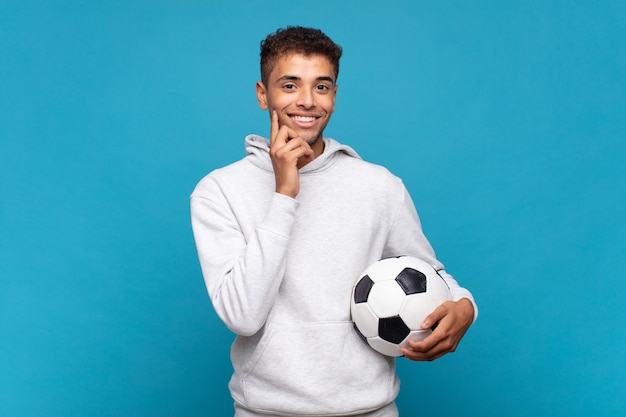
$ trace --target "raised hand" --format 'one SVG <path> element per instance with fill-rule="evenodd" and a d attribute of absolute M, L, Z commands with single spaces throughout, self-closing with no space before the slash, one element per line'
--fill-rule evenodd
<path fill-rule="evenodd" d="M 279 127 L 277 111 L 272 111 L 271 118 L 270 143 L 270 156 L 274 171 L 276 183 L 276 192 L 283 194 L 292 198 L 296 197 L 300 190 L 299 173 L 298 171 L 300 158 L 305 158 L 309 159 L 314 156 L 314 152 L 310 145 L 303 139 L 298 136 L 296 132 L 285 125 Z"/>

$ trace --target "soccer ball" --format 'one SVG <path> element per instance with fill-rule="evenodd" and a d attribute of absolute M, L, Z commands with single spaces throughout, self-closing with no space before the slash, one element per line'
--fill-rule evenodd
<path fill-rule="evenodd" d="M 425 330 L 420 328 L 423 319 L 442 303 L 452 298 L 448 285 L 432 266 L 425 262 L 414 257 L 402 256 L 393 258 L 387 258 L 376 262 L 366 269 L 353 287 L 351 302 L 351 314 L 356 330 L 373 349 L 387 356 L 403 356 L 399 348 L 407 345 L 407 340 L 421 341 L 433 332 L 430 328 Z"/>

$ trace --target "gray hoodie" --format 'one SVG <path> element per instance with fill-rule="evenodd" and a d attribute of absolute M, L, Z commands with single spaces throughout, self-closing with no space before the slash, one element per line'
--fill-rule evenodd
<path fill-rule="evenodd" d="M 473 302 L 471 294 L 446 273 L 423 234 L 413 203 L 401 181 L 384 168 L 364 161 L 349 147 L 324 138 L 325 152 L 300 170 L 300 194 L 294 199 L 274 192 L 275 182 L 267 139 L 253 135 L 246 137 L 247 157 L 211 173 L 201 180 L 191 195 L 192 226 L 207 290 L 218 315 L 237 336 L 230 351 L 234 372 L 229 385 L 234 400 L 244 408 L 260 413 L 288 416 L 332 416 L 358 414 L 376 410 L 393 402 L 399 389 L 394 360 L 375 352 L 358 337 L 350 319 L 350 293 L 355 280 L 368 265 L 384 257 L 406 255 L 418 257 L 433 265 L 447 281 L 455 300 L 467 297 Z"/>

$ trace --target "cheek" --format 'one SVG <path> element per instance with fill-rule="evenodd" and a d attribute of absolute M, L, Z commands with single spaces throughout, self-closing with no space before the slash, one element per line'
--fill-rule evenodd
<path fill-rule="evenodd" d="M 334 112 L 335 102 L 335 96 L 333 95 L 334 96 L 326 97 L 325 104 L 325 108 L 329 110 L 330 113 Z"/>
<path fill-rule="evenodd" d="M 267 97 L 268 104 L 275 108 L 280 108 L 285 107 L 286 103 L 290 102 L 289 101 L 289 97 L 276 91 L 270 91 Z"/>

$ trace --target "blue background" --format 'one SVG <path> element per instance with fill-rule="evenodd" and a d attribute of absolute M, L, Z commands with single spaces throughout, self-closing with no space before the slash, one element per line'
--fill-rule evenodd
<path fill-rule="evenodd" d="M 197 181 L 211 170 L 243 157 L 243 137 L 250 132 L 268 134 L 268 116 L 258 109 L 253 90 L 258 76 L 258 43 L 269 31 L 291 24 L 319 27 L 344 47 L 336 113 L 325 133 L 351 145 L 366 159 L 382 164 L 403 178 L 413 196 L 427 234 L 448 270 L 475 293 L 481 315 L 456 352 L 432 363 L 398 362 L 403 385 L 398 402 L 403 415 L 533 416 L 546 411 L 555 416 L 614 416 L 626 410 L 625 310 L 626 174 L 626 3 L 622 1 L 515 1 L 259 2 L 234 0 L 217 4 L 206 1 L 85 2 L 1 1 L 0 13 L 0 416 L 228 416 L 232 408 L 226 385 L 231 371 L 228 353 L 232 336 L 212 311 L 199 269 L 189 222 L 188 197 Z"/>

